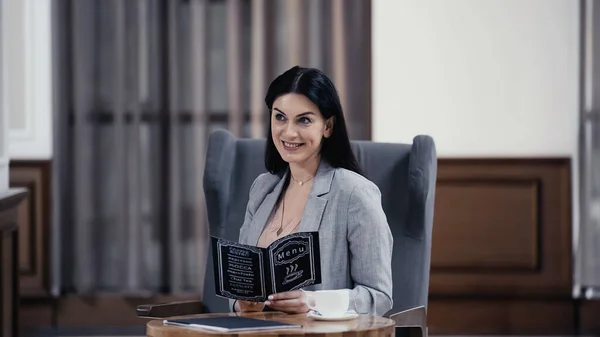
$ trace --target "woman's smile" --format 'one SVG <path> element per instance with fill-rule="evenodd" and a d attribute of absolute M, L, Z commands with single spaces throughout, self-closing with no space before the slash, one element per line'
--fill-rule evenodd
<path fill-rule="evenodd" d="M 330 136 L 332 128 L 327 126 L 332 122 L 326 120 L 323 116 L 317 105 L 304 95 L 293 93 L 288 93 L 279 96 L 274 102 L 271 111 L 271 138 L 279 154 L 283 160 L 292 166 L 292 171 L 302 168 L 307 169 L 312 172 L 306 172 L 306 175 L 314 174 L 320 160 L 320 155 L 321 145 L 324 139 Z"/>
<path fill-rule="evenodd" d="M 291 152 L 296 151 L 304 144 L 302 143 L 292 142 L 288 142 L 281 140 L 284 149 Z"/>

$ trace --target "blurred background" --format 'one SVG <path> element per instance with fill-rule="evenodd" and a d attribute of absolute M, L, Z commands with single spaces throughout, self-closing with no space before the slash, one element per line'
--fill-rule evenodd
<path fill-rule="evenodd" d="M 222 127 L 241 137 L 264 138 L 269 121 L 264 99 L 268 84 L 279 74 L 295 65 L 320 68 L 332 79 L 339 90 L 351 139 L 410 143 L 417 134 L 430 134 L 436 142 L 439 157 L 429 303 L 429 333 L 440 335 L 557 334 L 568 335 L 600 333 L 600 133 L 599 125 L 600 85 L 600 2 L 593 0 L 0 0 L 0 102 L 0 191 L 20 187 L 30 192 L 16 210 L 18 229 L 18 325 L 26 331 L 82 329 L 92 333 L 108 327 L 139 333 L 145 322 L 135 316 L 136 304 L 201 298 L 208 236 L 202 182 L 206 140 L 211 131 Z M 8 250 L 1 263 L 8 265 Z"/>

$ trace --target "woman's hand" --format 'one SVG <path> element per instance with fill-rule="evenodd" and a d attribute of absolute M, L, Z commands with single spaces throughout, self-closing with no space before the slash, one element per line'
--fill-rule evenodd
<path fill-rule="evenodd" d="M 235 302 L 234 311 L 239 312 L 248 312 L 259 311 L 263 311 L 265 304 L 266 303 L 259 302 L 255 302 L 243 301 L 239 300 Z"/>
<path fill-rule="evenodd" d="M 274 294 L 269 296 L 265 304 L 266 305 L 275 310 L 292 314 L 305 313 L 310 310 L 306 303 L 306 299 L 309 292 L 304 291 L 300 290 L 295 290 L 293 291 L 285 292 Z"/>

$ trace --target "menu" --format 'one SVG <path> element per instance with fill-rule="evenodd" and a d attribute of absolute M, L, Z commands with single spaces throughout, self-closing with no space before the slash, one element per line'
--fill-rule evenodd
<path fill-rule="evenodd" d="M 318 232 L 300 232 L 288 235 L 275 241 L 267 248 L 246 245 L 212 236 L 213 263 L 214 267 L 215 289 L 217 296 L 245 301 L 264 302 L 270 294 L 299 289 L 311 285 L 321 283 L 321 270 Z"/>

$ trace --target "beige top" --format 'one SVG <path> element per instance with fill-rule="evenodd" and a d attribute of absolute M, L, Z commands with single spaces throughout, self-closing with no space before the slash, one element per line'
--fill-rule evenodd
<path fill-rule="evenodd" d="M 287 223 L 283 222 L 283 228 L 282 225 L 282 213 L 283 207 L 279 206 L 277 210 L 269 219 L 264 229 L 259 238 L 258 247 L 266 248 L 277 239 L 296 232 L 300 223 L 301 218 L 296 217 Z M 283 229 L 279 236 L 276 232 L 281 228 L 281 226 Z"/>
<path fill-rule="evenodd" d="M 293 183 L 282 193 L 281 200 L 278 204 L 276 211 L 270 216 L 259 238 L 257 246 L 264 248 L 267 247 L 276 240 L 287 235 L 297 232 L 298 228 L 300 224 L 308 195 L 312 186 L 312 181 L 302 185 L 298 185 Z M 279 235 L 277 233 L 280 228 L 283 229 Z"/>

